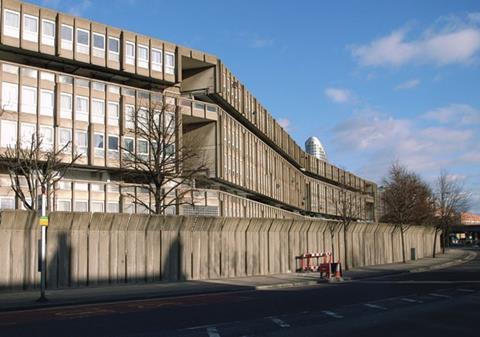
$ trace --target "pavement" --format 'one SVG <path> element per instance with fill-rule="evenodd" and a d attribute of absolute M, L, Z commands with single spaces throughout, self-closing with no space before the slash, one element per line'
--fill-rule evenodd
<path fill-rule="evenodd" d="M 16 311 L 23 310 L 65 306 L 74 306 L 98 303 L 109 303 L 126 301 L 220 293 L 228 293 L 257 290 L 269 290 L 293 287 L 300 287 L 316 285 L 321 282 L 318 273 L 288 273 L 274 275 L 241 277 L 224 279 L 146 284 L 129 284 L 109 286 L 68 289 L 46 290 L 46 296 L 49 302 L 37 302 L 39 295 L 39 290 L 32 290 L 12 292 L 0 292 L 0 312 Z M 475 259 L 477 253 L 473 251 L 460 249 L 450 249 L 444 254 L 438 254 L 436 258 L 428 258 L 402 263 L 355 268 L 344 272 L 344 278 L 346 282 L 367 279 L 373 279 L 395 275 L 421 272 L 440 269 L 462 264 Z"/>

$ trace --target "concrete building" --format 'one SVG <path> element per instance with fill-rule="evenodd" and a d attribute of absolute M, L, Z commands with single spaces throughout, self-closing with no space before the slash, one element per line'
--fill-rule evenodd
<path fill-rule="evenodd" d="M 164 119 L 177 119 L 181 127 L 176 130 L 178 142 L 196 142 L 208 155 L 209 163 L 208 172 L 196 181 L 195 208 L 185 205 L 169 209 L 167 213 L 241 217 L 296 217 L 304 215 L 333 218 L 338 214 L 334 203 L 342 184 L 346 186 L 353 202 L 362 210 L 362 218 L 374 220 L 376 185 L 304 152 L 258 100 L 216 56 L 161 40 L 14 0 L 3 0 L 1 4 L 0 29 L 0 99 L 3 110 L 0 120 L 0 151 L 21 143 L 22 139 L 38 132 L 50 146 L 58 147 L 71 140 L 73 149 L 85 154 L 56 188 L 52 202 L 54 209 L 66 211 L 117 212 L 145 212 L 126 198 L 124 192 L 144 194 L 142 187 L 123 183 L 119 173 L 124 169 L 119 144 L 137 144 L 136 151 L 144 151 L 140 139 L 133 139 L 131 129 L 137 127 L 128 114 L 142 102 L 153 102 L 160 96 L 176 107 L 175 111 L 165 113 Z M 9 177 L 3 169 L 0 176 L 0 208 L 19 208 L 20 204 L 10 187 Z"/>
<path fill-rule="evenodd" d="M 305 149 L 306 153 L 316 158 L 324 161 L 328 161 L 327 155 L 325 150 L 319 139 L 316 137 L 310 137 L 306 140 L 305 145 Z"/>

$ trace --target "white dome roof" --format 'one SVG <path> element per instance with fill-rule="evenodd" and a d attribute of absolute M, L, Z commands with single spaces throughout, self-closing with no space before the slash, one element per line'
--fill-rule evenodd
<path fill-rule="evenodd" d="M 312 136 L 307 139 L 305 143 L 305 148 L 307 153 L 317 158 L 322 160 L 327 161 L 327 155 L 325 150 L 319 139 L 316 137 Z"/>

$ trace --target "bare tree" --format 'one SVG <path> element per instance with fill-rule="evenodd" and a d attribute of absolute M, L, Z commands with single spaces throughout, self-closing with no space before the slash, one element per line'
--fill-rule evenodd
<path fill-rule="evenodd" d="M 44 139 L 33 134 L 30 140 L 23 140 L 14 147 L 9 147 L 0 154 L 0 160 L 8 172 L 10 180 L 11 186 L 16 196 L 27 210 L 38 210 L 39 206 L 37 198 L 40 193 L 42 188 L 45 188 L 49 200 L 53 194 L 56 183 L 62 179 L 68 171 L 81 156 L 80 154 L 71 154 L 71 144 L 69 142 L 57 150 L 52 146 L 44 144 Z M 51 205 L 47 202 L 47 210 L 51 211 Z"/>
<path fill-rule="evenodd" d="M 405 234 L 413 224 L 427 224 L 432 218 L 434 207 L 432 193 L 429 186 L 415 173 L 410 171 L 405 167 L 395 162 L 391 167 L 388 176 L 384 180 L 385 191 L 384 195 L 385 207 L 385 213 L 382 218 L 382 221 L 393 223 L 395 227 L 399 230 L 401 234 L 402 256 L 403 262 L 406 262 L 405 249 Z"/>
<path fill-rule="evenodd" d="M 468 209 L 469 203 L 470 195 L 464 191 L 463 184 L 457 180 L 450 178 L 447 171 L 441 170 L 440 174 L 436 181 L 435 186 L 436 214 L 436 220 L 434 224 L 435 230 L 433 254 L 435 258 L 437 237 L 439 233 L 442 233 L 442 251 L 444 254 L 448 241 L 448 237 L 452 225 L 460 219 L 460 215 Z"/>
<path fill-rule="evenodd" d="M 134 204 L 143 206 L 151 214 L 164 214 L 166 209 L 172 205 L 193 204 L 191 194 L 194 189 L 194 182 L 196 177 L 208 169 L 200 148 L 185 145 L 179 139 L 178 135 L 182 127 L 181 120 L 178 116 L 181 112 L 174 104 L 169 104 L 164 96 L 147 104 L 141 104 L 137 110 L 130 112 L 131 127 L 127 127 L 128 131 L 137 144 L 132 140 L 121 145 L 122 155 L 122 166 L 125 170 L 123 176 L 125 182 L 133 183 L 142 187 L 149 200 L 129 191 L 123 194 L 132 199 Z"/>
<path fill-rule="evenodd" d="M 353 193 L 347 187 L 345 175 L 340 177 L 340 183 L 338 191 L 338 195 L 334 198 L 333 202 L 335 206 L 337 216 L 343 228 L 344 240 L 344 254 L 345 258 L 344 265 L 345 269 L 349 269 L 347 256 L 348 252 L 348 246 L 347 233 L 352 223 L 359 219 L 361 214 L 361 205 L 359 205 Z"/>

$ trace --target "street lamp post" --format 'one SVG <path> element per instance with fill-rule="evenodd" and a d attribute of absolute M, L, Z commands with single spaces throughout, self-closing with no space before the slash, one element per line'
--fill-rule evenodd
<path fill-rule="evenodd" d="M 39 222 L 41 229 L 41 238 L 40 261 L 40 270 L 41 274 L 40 287 L 40 297 L 37 302 L 44 302 L 48 300 L 45 295 L 46 281 L 46 229 L 48 225 L 48 218 L 46 214 L 46 204 L 47 200 L 46 195 L 46 189 L 44 185 L 41 188 L 41 216 Z"/>

